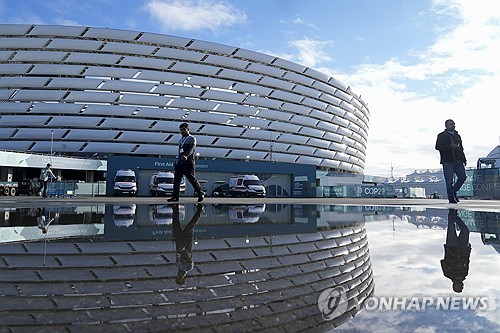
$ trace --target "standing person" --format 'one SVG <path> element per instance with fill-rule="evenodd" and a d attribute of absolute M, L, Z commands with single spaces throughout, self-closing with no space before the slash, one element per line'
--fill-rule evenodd
<path fill-rule="evenodd" d="M 442 164 L 449 203 L 457 203 L 458 201 L 457 192 L 466 180 L 466 173 L 465 169 L 466 163 L 466 159 L 463 148 L 461 137 L 455 129 L 455 122 L 451 119 L 445 120 L 445 130 L 438 134 L 435 147 L 440 153 L 440 163 Z M 454 184 L 454 175 L 457 174 L 457 179 Z"/>
<path fill-rule="evenodd" d="M 458 293 L 462 292 L 464 286 L 463 282 L 468 274 L 469 270 L 470 255 L 471 251 L 471 246 L 469 242 L 469 235 L 470 231 L 458 214 L 457 210 L 453 209 L 449 209 L 446 242 L 444 246 L 445 253 L 444 257 L 441 261 L 441 265 L 444 276 L 448 278 L 452 281 L 452 287 L 454 291 Z M 459 227 L 460 231 L 457 237 L 456 230 L 457 225 Z"/>
<path fill-rule="evenodd" d="M 37 193 L 41 192 L 43 187 L 43 197 L 47 197 L 47 192 L 48 182 L 49 178 L 57 178 L 54 174 L 51 169 L 51 164 L 47 163 L 46 167 L 41 170 L 40 181 L 41 183 L 39 188 L 38 189 Z"/>
<path fill-rule="evenodd" d="M 187 123 L 182 123 L 179 127 L 182 136 L 179 142 L 179 147 L 178 156 L 175 165 L 173 191 L 172 196 L 166 201 L 171 202 L 179 202 L 179 193 L 181 180 L 184 175 L 198 194 L 198 203 L 204 200 L 204 193 L 199 183 L 195 177 L 195 161 L 194 156 L 196 144 L 196 140 L 194 136 L 190 135 L 189 131 L 189 127 Z"/>

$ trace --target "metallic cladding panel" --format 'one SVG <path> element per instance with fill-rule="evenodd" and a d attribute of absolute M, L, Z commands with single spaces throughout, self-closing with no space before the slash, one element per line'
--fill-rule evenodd
<path fill-rule="evenodd" d="M 59 131 L 54 144 L 66 153 L 85 154 L 95 153 L 143 155 L 175 154 L 179 122 L 190 122 L 191 132 L 199 137 L 199 150 L 205 158 L 218 158 L 262 160 L 268 154 L 272 141 L 274 146 L 273 161 L 310 164 L 351 172 L 363 172 L 368 130 L 369 112 L 365 102 L 347 85 L 325 74 L 305 66 L 272 56 L 227 45 L 166 35 L 106 28 L 0 24 L 0 121 L 2 142 L 0 148 L 44 152 L 49 141 L 47 135 L 52 128 Z"/>

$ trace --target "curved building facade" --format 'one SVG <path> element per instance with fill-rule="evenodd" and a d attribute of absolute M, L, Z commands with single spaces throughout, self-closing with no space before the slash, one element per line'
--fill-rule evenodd
<path fill-rule="evenodd" d="M 236 47 L 174 36 L 134 31 L 74 26 L 18 25 L 0 25 L 0 149 L 25 152 L 56 153 L 73 156 L 110 155 L 150 156 L 176 156 L 179 122 L 188 122 L 198 142 L 197 150 L 201 158 L 282 162 L 315 165 L 321 169 L 357 173 L 363 173 L 370 111 L 362 99 L 347 86 L 334 78 L 302 65 L 276 57 Z"/>
<path fill-rule="evenodd" d="M 105 223 L 92 223 L 67 208 L 47 207 L 47 212 L 60 210 L 60 216 L 71 215 L 73 225 L 51 225 L 44 235 L 37 226 L 18 226 L 15 233 L 13 224 L 0 235 L 0 255 L 4 258 L 0 276 L 0 286 L 3 300 L 0 321 L 4 330 L 66 332 L 231 332 L 329 332 L 355 317 L 373 296 L 376 284 L 363 213 L 339 214 L 331 225 L 319 226 L 315 220 L 297 223 L 288 217 L 287 223 L 277 223 L 274 219 L 285 212 L 265 211 L 258 224 L 232 223 L 228 207 L 207 205 L 207 211 L 183 241 L 190 244 L 192 269 L 187 274 L 184 282 L 178 283 L 173 224 L 158 224 L 146 218 L 137 219 L 129 226 L 118 226 L 112 221 L 111 206 L 102 205 L 99 209 L 109 211 L 101 216 L 95 208 L 95 220 Z M 195 208 L 193 204 L 179 206 L 181 224 L 192 224 Z M 33 212 L 9 209 L 12 218 L 27 220 Z M 50 242 L 44 247 L 45 235 L 50 239 L 65 238 L 60 242 Z M 149 210 L 148 205 L 138 205 L 137 210 Z M 367 327 L 365 322 L 348 328 Z M 295 209 L 289 205 L 285 209 L 291 213 Z M 170 220 L 175 215 L 171 207 Z M 18 240 L 24 236 L 29 242 Z M 73 238 L 76 231 L 81 237 Z M 300 206 L 310 212 L 316 211 Z"/>

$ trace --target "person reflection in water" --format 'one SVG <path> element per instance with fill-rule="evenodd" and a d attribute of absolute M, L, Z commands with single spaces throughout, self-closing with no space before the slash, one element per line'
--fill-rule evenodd
<path fill-rule="evenodd" d="M 183 229 L 180 224 L 179 213 L 179 207 L 176 203 L 173 207 L 173 239 L 175 243 L 176 253 L 176 265 L 178 270 L 175 282 L 180 285 L 184 285 L 187 273 L 193 269 L 194 265 L 192 257 L 192 248 L 194 229 L 200 218 L 203 211 L 203 204 L 196 204 L 196 211 L 188 224 Z"/>
<path fill-rule="evenodd" d="M 441 260 L 441 266 L 445 277 L 449 278 L 452 282 L 452 287 L 454 291 L 458 293 L 462 292 L 464 286 L 463 282 L 468 274 L 471 249 L 471 246 L 469 242 L 469 230 L 463 221 L 458 215 L 456 209 L 449 209 L 448 216 L 448 221 L 446 243 L 444 246 L 445 252 L 444 259 Z M 457 236 L 456 226 L 458 226 L 460 231 Z"/>
<path fill-rule="evenodd" d="M 42 233 L 45 234 L 47 233 L 47 219 L 45 215 L 45 207 L 41 208 L 36 208 L 37 225 L 40 230 L 42 230 Z"/>
<path fill-rule="evenodd" d="M 49 214 L 46 214 L 46 211 L 45 207 L 41 207 L 43 208 L 36 208 L 37 225 L 40 230 L 41 230 L 43 234 L 46 234 L 50 225 L 53 221 L 57 221 L 54 223 L 58 223 L 59 215 L 59 213 L 55 213 L 53 218 L 50 218 L 50 211 Z"/>

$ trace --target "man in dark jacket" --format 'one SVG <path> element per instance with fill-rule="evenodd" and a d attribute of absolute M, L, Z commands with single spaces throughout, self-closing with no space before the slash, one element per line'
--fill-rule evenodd
<path fill-rule="evenodd" d="M 448 221 L 446 243 L 444 246 L 445 253 L 444 257 L 441 261 L 441 265 L 444 276 L 448 278 L 452 281 L 452 288 L 457 293 L 462 292 L 464 286 L 463 282 L 468 274 L 471 250 L 471 246 L 469 243 L 469 230 L 463 221 L 458 215 L 456 209 L 449 209 L 448 216 Z M 460 230 L 459 236 L 456 233 L 456 226 L 458 226 Z"/>
<path fill-rule="evenodd" d="M 440 163 L 442 164 L 449 203 L 457 203 L 458 201 L 457 192 L 466 180 L 466 170 L 465 172 L 466 159 L 463 148 L 461 137 L 455 129 L 455 124 L 453 120 L 449 119 L 445 121 L 445 130 L 438 134 L 435 147 L 440 153 Z M 454 183 L 454 174 L 458 175 L 456 180 Z"/>
<path fill-rule="evenodd" d="M 196 140 L 194 136 L 190 135 L 189 131 L 189 127 L 187 123 L 182 123 L 179 127 L 182 136 L 179 142 L 179 146 L 178 157 L 175 164 L 173 192 L 171 198 L 166 201 L 171 202 L 178 202 L 179 198 L 180 184 L 183 176 L 185 176 L 197 193 L 198 197 L 198 202 L 202 201 L 204 197 L 204 193 L 199 183 L 195 177 L 195 161 L 194 156 L 196 144 Z"/>
<path fill-rule="evenodd" d="M 175 281 L 177 284 L 184 285 L 187 273 L 193 269 L 194 265 L 192 255 L 192 248 L 194 232 L 194 228 L 199 221 L 204 208 L 202 204 L 196 204 L 196 209 L 194 214 L 189 223 L 183 228 L 181 227 L 179 213 L 179 206 L 175 203 L 173 206 L 173 239 L 175 243 L 176 253 L 176 264 L 178 271 Z"/>

